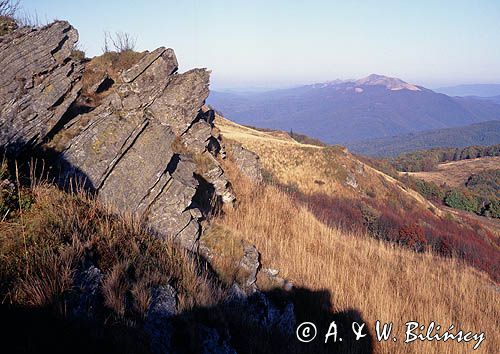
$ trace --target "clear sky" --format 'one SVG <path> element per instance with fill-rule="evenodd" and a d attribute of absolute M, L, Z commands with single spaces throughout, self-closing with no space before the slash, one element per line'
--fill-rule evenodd
<path fill-rule="evenodd" d="M 225 1 L 219 0 L 135 1 L 99 0 L 70 1 L 66 0 L 22 0 L 23 8 L 29 13 L 35 13 L 41 20 L 68 19 L 79 31 L 81 45 L 89 56 L 100 54 L 103 41 L 103 31 L 126 31 L 136 36 L 138 50 L 151 50 L 163 45 L 174 48 L 183 71 L 195 67 L 206 67 L 212 70 L 212 88 L 266 86 L 272 87 L 360 77 L 375 73 L 398 77 L 413 83 L 434 87 L 466 83 L 500 83 L 500 0 L 402 0 L 398 1 L 270 0 Z"/>

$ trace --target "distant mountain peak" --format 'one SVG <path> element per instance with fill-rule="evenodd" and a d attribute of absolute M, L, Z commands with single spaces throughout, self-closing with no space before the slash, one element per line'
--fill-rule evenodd
<path fill-rule="evenodd" d="M 421 91 L 421 89 L 415 85 L 406 82 L 398 78 L 394 78 L 376 74 L 372 74 L 364 78 L 354 81 L 355 84 L 359 86 L 384 86 L 390 90 L 401 90 L 406 89 L 412 91 Z"/>
<path fill-rule="evenodd" d="M 364 91 L 363 86 L 383 86 L 390 90 L 395 91 L 399 90 L 422 91 L 420 87 L 406 82 L 398 78 L 394 78 L 382 75 L 374 74 L 370 74 L 372 75 L 356 80 L 351 79 L 349 80 L 342 80 L 338 79 L 310 85 L 308 86 L 314 88 L 318 88 L 337 87 L 337 89 L 346 89 L 350 90 L 354 89 L 356 93 L 361 93 Z"/>
<path fill-rule="evenodd" d="M 383 138 L 421 131 L 463 126 L 483 121 L 500 120 L 500 105 L 493 102 L 494 99 L 457 98 L 437 93 L 424 87 L 410 84 L 399 79 L 376 75 L 371 75 L 363 79 L 357 79 L 340 82 L 320 83 L 267 92 L 259 95 L 225 95 L 221 93 L 211 94 L 208 103 L 220 110 L 230 117 L 238 117 L 239 123 L 289 131 L 291 129 L 334 144 L 367 140 L 373 138 Z"/>

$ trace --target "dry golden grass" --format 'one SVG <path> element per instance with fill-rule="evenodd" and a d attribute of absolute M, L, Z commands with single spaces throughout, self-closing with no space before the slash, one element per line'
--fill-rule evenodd
<path fill-rule="evenodd" d="M 457 161 L 440 164 L 438 166 L 437 171 L 407 173 L 411 176 L 431 182 L 433 182 L 438 185 L 446 184 L 451 187 L 456 187 L 463 186 L 467 180 L 472 174 L 481 172 L 487 170 L 500 169 L 500 156 L 493 157 L 486 157 L 474 159 Z"/>
<path fill-rule="evenodd" d="M 106 74 L 116 82 L 120 82 L 120 74 L 121 72 L 130 68 L 141 60 L 147 53 L 140 53 L 129 50 L 122 52 L 108 52 L 93 58 L 86 64 L 85 71 L 82 79 L 83 81 L 83 93 L 87 92 L 94 85 Z"/>
<path fill-rule="evenodd" d="M 226 170 L 231 174 L 240 203 L 238 208 L 227 211 L 226 215 L 215 223 L 231 232 L 227 235 L 236 234 L 255 244 L 262 254 L 264 266 L 280 269 L 281 276 L 291 279 L 295 285 L 316 290 L 327 289 L 331 292 L 334 312 L 355 308 L 360 311 L 365 321 L 373 328 L 375 320 L 394 323 L 399 341 L 375 344 L 376 353 L 434 353 L 447 354 L 472 351 L 470 344 L 454 343 L 419 342 L 414 344 L 403 344 L 405 322 L 415 320 L 427 324 L 434 320 L 444 327 L 453 324 L 463 329 L 486 333 L 486 338 L 477 353 L 495 353 L 500 343 L 497 333 L 500 323 L 500 302 L 498 286 L 492 283 L 487 276 L 453 259 L 444 259 L 428 253 L 419 254 L 358 235 L 349 234 L 337 229 L 326 227 L 304 208 L 296 205 L 286 194 L 271 186 L 256 187 L 237 174 L 236 169 L 226 165 Z"/>
<path fill-rule="evenodd" d="M 271 132 L 260 131 L 239 125 L 220 116 L 216 116 L 216 125 L 225 139 L 233 140 L 240 143 L 246 148 L 255 152 L 260 156 L 263 168 L 272 174 L 278 183 L 296 187 L 302 192 L 308 194 L 312 193 L 337 194 L 347 198 L 363 198 L 369 196 L 374 196 L 380 200 L 405 200 L 409 203 L 419 205 L 424 209 L 438 210 L 431 203 L 414 191 L 404 188 L 400 182 L 362 162 L 341 146 L 323 147 L 298 143 L 287 134 L 283 132 Z"/>
<path fill-rule="evenodd" d="M 239 264 L 244 255 L 244 241 L 236 235 L 231 235 L 228 237 L 229 230 L 216 225 L 214 225 L 207 229 L 203 236 L 201 241 L 202 247 L 206 246 L 210 250 L 211 258 L 211 265 L 221 279 L 226 284 L 233 284 L 235 281 L 240 283 L 241 277 L 246 274 L 239 274 L 242 270 Z"/>
<path fill-rule="evenodd" d="M 25 200 L 28 193 L 33 200 L 30 207 L 14 210 L 6 220 L 0 221 L 0 295 L 2 303 L 25 306 L 52 306 L 57 308 L 65 304 L 64 300 L 75 288 L 75 275 L 88 262 L 100 269 L 104 275 L 102 290 L 105 304 L 113 317 L 130 319 L 143 316 L 149 305 L 149 295 L 152 288 L 174 282 L 178 291 L 179 311 L 185 311 L 197 306 L 215 305 L 223 294 L 219 286 L 212 282 L 210 274 L 201 270 L 197 260 L 171 243 L 151 236 L 140 220 L 128 215 L 111 214 L 111 209 L 83 193 L 68 194 L 52 186 L 42 183 L 30 189 L 21 188 L 19 200 Z M 133 302 L 133 309 L 126 309 L 126 302 Z"/>

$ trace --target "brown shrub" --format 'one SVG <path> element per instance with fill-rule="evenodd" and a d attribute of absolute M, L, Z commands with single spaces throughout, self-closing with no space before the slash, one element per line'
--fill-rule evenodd
<path fill-rule="evenodd" d="M 103 281 L 102 288 L 105 304 L 107 306 L 120 317 L 124 317 L 126 308 L 126 299 L 127 293 L 132 289 L 129 289 L 130 285 L 128 279 L 127 273 L 129 266 L 128 262 L 124 261 L 113 265 L 112 269 Z"/>
<path fill-rule="evenodd" d="M 398 232 L 399 236 L 399 242 L 400 242 L 417 251 L 423 251 L 425 245 L 427 241 L 424 234 L 424 231 L 421 226 L 416 223 L 412 223 L 404 226 L 400 228 Z"/>

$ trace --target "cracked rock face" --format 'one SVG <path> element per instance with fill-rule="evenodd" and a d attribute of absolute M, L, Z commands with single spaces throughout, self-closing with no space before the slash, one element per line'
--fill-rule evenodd
<path fill-rule="evenodd" d="M 78 32 L 66 22 L 56 22 L 41 29 L 22 28 L 4 36 L 0 37 L 0 146 L 9 146 L 11 150 L 17 150 L 21 148 L 27 143 L 41 143 L 60 120 L 77 97 L 81 89 L 81 78 L 83 66 L 70 58 L 71 53 L 78 38 Z"/>
<path fill-rule="evenodd" d="M 178 64 L 173 50 L 162 47 L 144 55 L 139 62 L 121 73 L 119 80 L 109 88 L 105 97 L 98 106 L 79 114 L 70 115 L 82 90 L 82 77 L 85 65 L 70 58 L 78 36 L 77 31 L 66 22 L 56 22 L 41 29 L 22 28 L 0 38 L 0 145 L 14 152 L 29 146 L 40 146 L 54 136 L 67 134 L 70 138 L 64 141 L 58 160 L 62 167 L 61 184 L 75 177 L 101 199 L 123 212 L 129 212 L 143 217 L 158 236 L 173 239 L 184 247 L 195 250 L 201 229 L 200 220 L 207 212 L 201 205 L 211 204 L 199 199 L 216 197 L 225 202 L 232 202 L 234 198 L 225 175 L 216 158 L 218 142 L 213 135 L 213 112 L 202 108 L 209 93 L 209 73 L 204 69 L 194 69 L 181 74 L 177 73 Z M 210 169 L 204 169 L 199 166 L 201 160 L 210 162 Z M 180 141 L 183 146 L 182 152 L 177 147 Z"/>

